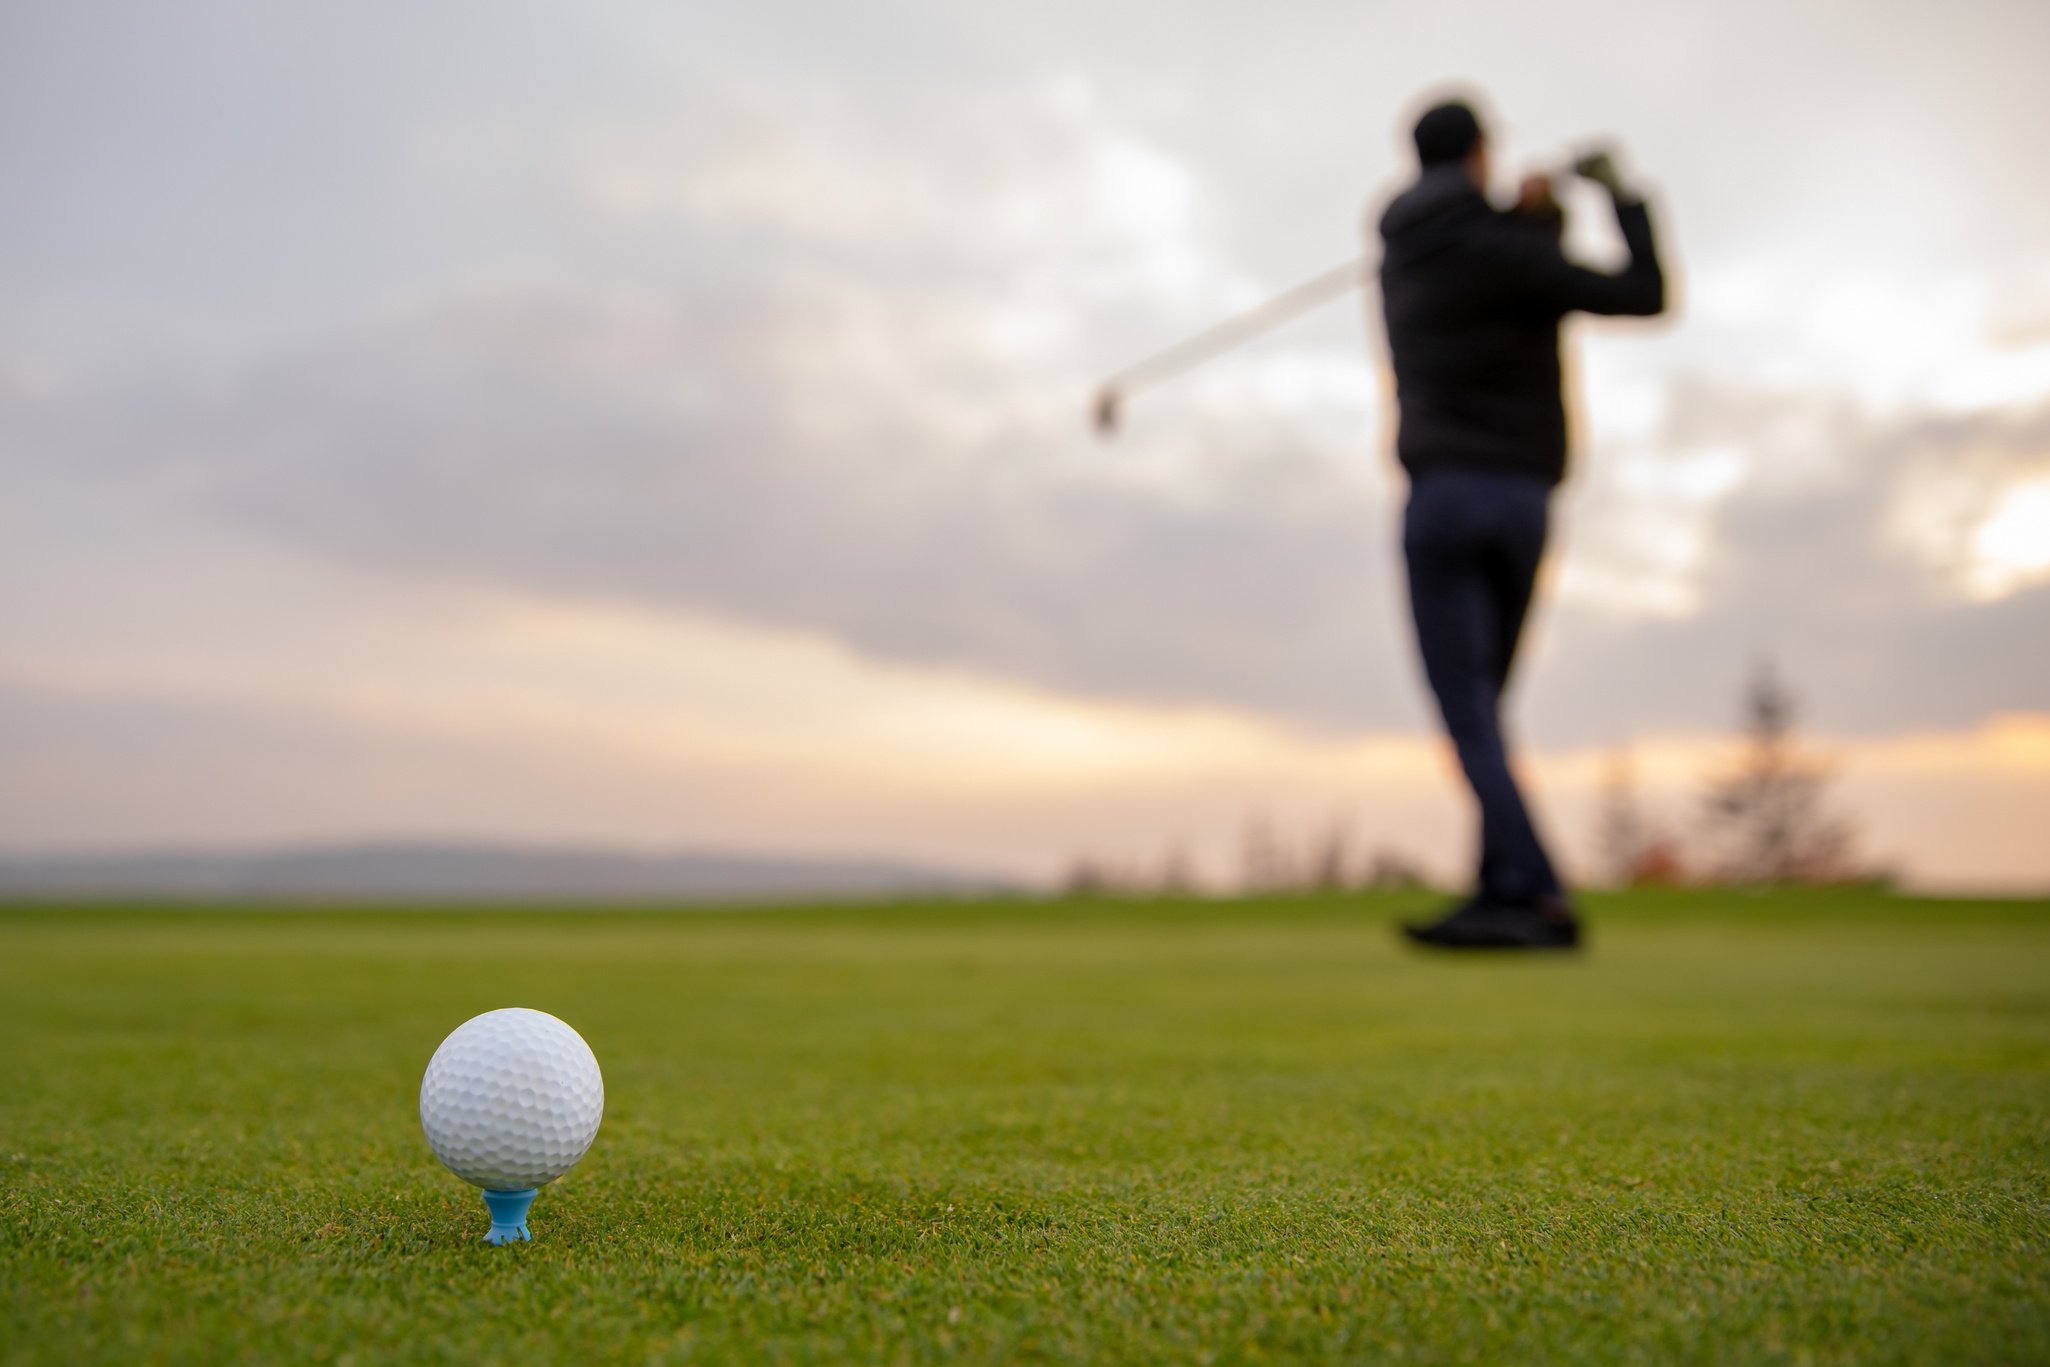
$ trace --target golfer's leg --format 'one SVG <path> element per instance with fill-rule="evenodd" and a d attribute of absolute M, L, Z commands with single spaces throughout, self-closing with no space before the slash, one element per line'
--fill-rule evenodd
<path fill-rule="evenodd" d="M 1495 649 L 1497 687 L 1506 691 L 1528 614 L 1548 535 L 1549 490 L 1532 480 L 1527 488 L 1512 485 L 1496 510 L 1499 516 L 1491 525 L 1489 568 L 1496 605 L 1497 631 Z"/>
<path fill-rule="evenodd" d="M 1505 757 L 1510 746 L 1500 722 L 1500 699 L 1509 679 L 1542 560 L 1548 532 L 1549 488 L 1537 481 L 1509 481 L 1492 511 L 1488 565 L 1496 628 L 1493 677 L 1497 683 L 1496 730 L 1505 758 L 1506 793 L 1499 806 L 1487 813 L 1494 827 L 1488 844 L 1493 884 L 1509 899 L 1518 901 L 1553 896 L 1562 891 L 1554 869 Z"/>
<path fill-rule="evenodd" d="M 1528 822 L 1505 755 L 1497 721 L 1500 634 L 1499 603 L 1486 562 L 1485 541 L 1475 538 L 1467 482 L 1440 477 L 1417 481 L 1405 515 L 1404 543 L 1413 620 L 1425 673 L 1464 774 L 1475 795 L 1481 814 L 1479 893 L 1490 900 L 1530 900 L 1536 893 L 1521 886 L 1516 865 L 1518 825 L 1528 832 Z"/>

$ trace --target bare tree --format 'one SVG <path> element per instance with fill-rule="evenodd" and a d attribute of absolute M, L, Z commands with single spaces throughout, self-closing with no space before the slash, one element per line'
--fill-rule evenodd
<path fill-rule="evenodd" d="M 1364 886 L 1379 891 L 1414 891 L 1428 886 L 1428 879 L 1421 865 L 1400 851 L 1382 847 L 1376 849 L 1369 859 L 1364 878 Z"/>
<path fill-rule="evenodd" d="M 1311 849 L 1305 878 L 1309 887 L 1315 890 L 1329 892 L 1341 891 L 1351 885 L 1353 870 L 1352 839 L 1348 825 L 1335 817 L 1328 829 Z"/>
<path fill-rule="evenodd" d="M 1600 857 L 1609 880 L 1619 886 L 1630 886 L 1646 837 L 1646 824 L 1638 800 L 1632 756 L 1627 748 L 1612 750 L 1605 762 L 1601 789 L 1597 836 Z"/>
<path fill-rule="evenodd" d="M 1242 875 L 1244 890 L 1250 893 L 1274 892 L 1288 889 L 1293 884 L 1293 872 L 1290 861 L 1267 818 L 1261 813 L 1248 818 L 1243 836 L 1242 855 Z"/>
<path fill-rule="evenodd" d="M 1107 867 L 1092 856 L 1082 855 L 1073 860 L 1063 879 L 1063 890 L 1070 897 L 1095 897 L 1107 895 L 1117 890 L 1115 877 Z"/>
<path fill-rule="evenodd" d="M 1193 862 L 1185 846 L 1177 842 L 1169 847 L 1162 864 L 1157 889 L 1160 894 L 1171 897 L 1183 897 L 1196 895 L 1200 889 Z"/>
<path fill-rule="evenodd" d="M 1685 870 L 1676 842 L 1662 824 L 1645 813 L 1638 795 L 1633 757 L 1627 747 L 1613 751 L 1605 764 L 1598 831 L 1600 855 L 1609 881 L 1620 887 L 1671 886 L 1685 882 Z"/>
<path fill-rule="evenodd" d="M 1792 737 L 1798 706 L 1769 660 L 1758 661 L 1743 696 L 1744 744 L 1731 771 L 1712 782 L 1704 800 L 1707 830 L 1717 848 L 1716 871 L 1723 881 L 1746 884 L 1831 883 L 1854 877 L 1851 826 L 1827 812 L 1823 793 L 1832 776 L 1828 764 L 1803 752 Z"/>

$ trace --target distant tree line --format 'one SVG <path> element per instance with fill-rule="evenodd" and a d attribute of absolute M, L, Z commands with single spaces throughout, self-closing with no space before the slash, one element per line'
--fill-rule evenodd
<path fill-rule="evenodd" d="M 1796 739 L 1797 702 L 1769 660 L 1758 661 L 1743 687 L 1739 744 L 1725 767 L 1707 779 L 1684 841 L 1667 822 L 1647 813 L 1639 798 L 1632 759 L 1626 749 L 1613 755 L 1604 779 L 1597 836 L 1601 881 L 1620 886 L 1753 886 L 1869 884 L 1891 880 L 1860 857 L 1854 825 L 1831 809 L 1827 798 L 1833 768 Z M 1346 822 L 1336 820 L 1305 837 L 1285 838 L 1262 813 L 1245 821 L 1236 877 L 1223 880 L 1231 889 L 1248 894 L 1412 889 L 1429 886 L 1422 864 L 1399 850 L 1361 845 Z M 1205 884 L 1185 846 L 1171 845 L 1158 859 L 1122 862 L 1084 855 L 1071 862 L 1063 881 L 1065 891 L 1076 896 L 1195 896 L 1222 889 Z"/>
<path fill-rule="evenodd" d="M 1237 876 L 1229 881 L 1233 889 L 1250 894 L 1406 889 L 1428 885 L 1422 866 L 1402 852 L 1386 847 L 1363 848 L 1346 822 L 1335 820 L 1306 838 L 1289 839 L 1281 835 L 1263 814 L 1248 817 L 1241 838 Z M 1201 880 L 1185 847 L 1173 845 L 1159 860 L 1121 863 L 1083 855 L 1072 862 L 1063 881 L 1066 893 L 1079 896 L 1196 896 L 1217 890 Z"/>

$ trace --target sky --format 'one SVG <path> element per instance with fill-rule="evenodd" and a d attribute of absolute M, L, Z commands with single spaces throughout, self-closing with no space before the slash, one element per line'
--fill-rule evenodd
<path fill-rule="evenodd" d="M 1394 533 L 1401 506 L 1375 297 L 1363 292 L 1134 401 L 1115 443 L 1093 437 L 1084 410 L 1099 377 L 1365 249 L 1364 226 L 1410 173 L 1406 125 L 1435 91 L 1481 95 L 1502 184 L 1605 136 L 1651 193 L 1678 306 L 1667 319 L 1568 325 L 1577 449 L 1511 713 L 1546 829 L 1588 877 L 1602 774 L 1627 751 L 1647 809 L 1686 841 L 1732 749 L 1744 679 L 1769 658 L 1801 702 L 1801 729 L 1871 860 L 1927 887 L 2050 888 L 2050 185 L 2038 174 L 2050 8 L 2035 3 L 1289 4 L 361 3 L 81 3 L 0 7 L 0 753 L 0 853 L 422 837 L 881 855 L 1050 878 L 1081 854 L 1138 870 L 1179 849 L 1224 883 L 1250 820 L 1305 843 L 1334 827 L 1456 878 L 1471 822 L 1413 662 Z M 1620 250 L 1598 195 L 1569 191 L 1573 248 L 1598 264 Z"/>

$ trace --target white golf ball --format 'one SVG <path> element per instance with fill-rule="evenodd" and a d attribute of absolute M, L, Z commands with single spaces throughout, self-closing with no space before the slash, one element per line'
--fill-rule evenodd
<path fill-rule="evenodd" d="M 462 1024 L 443 1041 L 428 1064 L 420 1090 L 420 1118 L 428 1142 L 441 1161 L 460 1178 L 489 1191 L 513 1191 L 539 1187 L 563 1175 L 584 1155 L 596 1137 L 603 1113 L 603 1081 L 595 1056 L 576 1030 L 550 1014 L 526 1008 L 508 1008 L 484 1013 Z"/>

